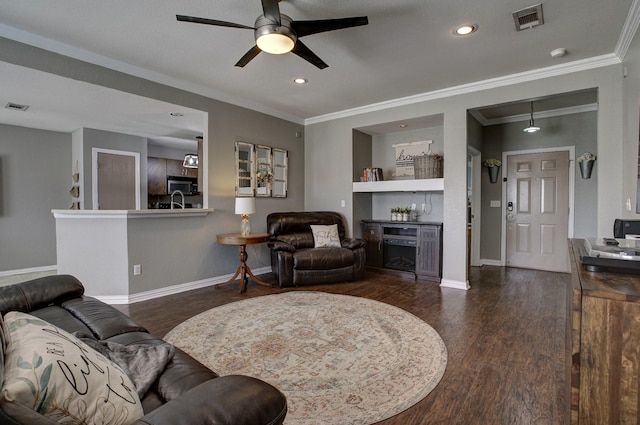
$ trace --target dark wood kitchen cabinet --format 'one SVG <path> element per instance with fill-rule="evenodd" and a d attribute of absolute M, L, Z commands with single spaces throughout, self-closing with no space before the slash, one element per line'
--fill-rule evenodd
<path fill-rule="evenodd" d="M 379 223 L 364 222 L 363 225 L 363 238 L 366 243 L 365 249 L 367 266 L 381 268 L 383 267 L 383 254 L 382 245 L 383 241 L 382 234 L 382 225 Z"/>
<path fill-rule="evenodd" d="M 181 176 L 198 178 L 198 168 L 186 168 L 182 166 L 183 161 L 163 158 L 151 157 L 147 157 L 148 183 L 148 195 L 167 195 L 167 176 Z"/>
<path fill-rule="evenodd" d="M 166 159 L 153 157 L 148 157 L 147 160 L 148 182 L 148 195 L 163 195 L 167 194 L 166 169 Z"/>
<path fill-rule="evenodd" d="M 182 176 L 196 178 L 198 177 L 198 168 L 187 168 L 183 167 L 183 161 L 179 160 L 167 159 L 166 162 L 166 176 Z"/>
<path fill-rule="evenodd" d="M 440 282 L 442 273 L 442 223 L 400 222 L 376 220 L 364 220 L 362 223 L 366 254 L 366 263 L 369 268 L 381 270 L 395 270 L 413 273 L 419 279 Z"/>

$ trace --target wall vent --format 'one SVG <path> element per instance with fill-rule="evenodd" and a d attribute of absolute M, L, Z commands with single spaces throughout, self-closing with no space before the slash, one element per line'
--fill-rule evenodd
<path fill-rule="evenodd" d="M 23 105 L 10 102 L 8 102 L 5 106 L 6 109 L 24 111 L 25 111 L 30 107 L 27 105 Z"/>
<path fill-rule="evenodd" d="M 512 13 L 516 28 L 517 31 L 520 31 L 538 26 L 543 25 L 544 21 L 542 8 L 542 4 L 536 4 L 538 5 L 531 6 Z"/>

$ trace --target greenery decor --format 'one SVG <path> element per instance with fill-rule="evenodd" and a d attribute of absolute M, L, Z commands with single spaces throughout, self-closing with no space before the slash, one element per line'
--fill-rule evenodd
<path fill-rule="evenodd" d="M 486 159 L 483 163 L 483 166 L 490 168 L 493 167 L 498 166 L 498 167 L 502 165 L 502 164 L 501 160 L 492 158 L 488 158 L 490 159 Z"/>
<path fill-rule="evenodd" d="M 585 152 L 577 158 L 578 163 L 579 162 L 596 160 L 596 156 L 589 152 Z"/>

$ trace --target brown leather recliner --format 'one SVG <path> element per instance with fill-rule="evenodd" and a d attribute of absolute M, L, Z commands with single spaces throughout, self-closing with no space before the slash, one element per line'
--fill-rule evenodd
<path fill-rule="evenodd" d="M 269 214 L 267 218 L 267 230 L 271 237 L 269 244 L 271 251 L 271 268 L 280 287 L 286 287 L 354 281 L 364 279 L 366 262 L 365 251 L 365 241 L 361 239 L 346 238 L 346 231 L 341 215 L 334 212 L 279 212 Z M 326 247 L 314 248 L 314 238 L 310 225 L 337 225 L 341 247 Z"/>

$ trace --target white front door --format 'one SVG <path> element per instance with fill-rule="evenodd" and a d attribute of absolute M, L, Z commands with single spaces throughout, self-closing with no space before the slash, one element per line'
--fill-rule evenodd
<path fill-rule="evenodd" d="M 569 156 L 567 151 L 509 155 L 507 161 L 506 222 L 506 265 L 509 266 L 563 272 L 569 272 L 567 239 L 568 239 L 569 203 Z"/>

